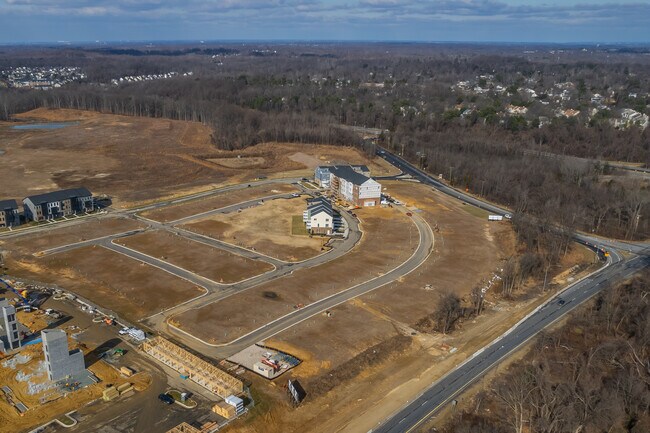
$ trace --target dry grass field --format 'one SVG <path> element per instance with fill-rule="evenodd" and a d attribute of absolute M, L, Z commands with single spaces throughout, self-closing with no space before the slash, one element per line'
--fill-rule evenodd
<path fill-rule="evenodd" d="M 156 221 L 165 223 L 209 211 L 260 198 L 267 196 L 285 193 L 295 192 L 299 190 L 295 185 L 287 184 L 267 184 L 248 188 L 220 193 L 207 198 L 203 198 L 150 210 L 141 213 L 142 216 Z"/>
<path fill-rule="evenodd" d="M 205 219 L 183 226 L 189 230 L 230 243 L 247 248 L 278 259 L 288 261 L 301 261 L 315 256 L 322 253 L 322 246 L 329 238 L 292 235 L 292 218 L 297 215 L 301 216 L 306 207 L 306 201 L 302 198 L 278 199 L 267 201 L 262 205 L 245 209 L 237 213 L 217 214 Z"/>
<path fill-rule="evenodd" d="M 132 321 L 136 321 L 204 293 L 203 289 L 159 269 L 147 265 L 120 254 L 101 247 L 85 247 L 64 253 L 43 257 L 37 260 L 11 261 L 10 266 L 12 275 L 56 284 L 72 292 L 91 300 L 101 306 L 107 308 Z"/>
<path fill-rule="evenodd" d="M 378 174 L 387 171 L 386 163 L 377 159 L 370 161 L 356 149 L 330 146 L 267 143 L 235 152 L 217 150 L 211 142 L 209 128 L 199 123 L 140 117 L 119 116 L 74 110 L 58 110 L 38 109 L 15 116 L 19 119 L 27 121 L 74 121 L 79 123 L 59 129 L 43 130 L 13 130 L 8 123 L 0 124 L 0 150 L 5 151 L 0 157 L 0 197 L 21 199 L 28 195 L 45 192 L 53 189 L 84 186 L 94 192 L 112 195 L 115 204 L 125 206 L 154 199 L 207 188 L 215 185 L 248 181 L 262 175 L 270 177 L 311 174 L 314 164 L 333 162 L 365 163 Z"/>
<path fill-rule="evenodd" d="M 395 182 L 383 182 L 389 193 L 422 212 L 418 214 L 436 228 L 434 253 L 419 269 L 400 280 L 332 309 L 331 316 L 319 315 L 281 333 L 266 342 L 269 346 L 298 355 L 304 361 L 290 373 L 300 379 L 308 394 L 314 381 L 381 341 L 386 341 L 398 333 L 410 336 L 409 326 L 435 309 L 442 290 L 450 290 L 468 301 L 467 295 L 471 288 L 499 268 L 504 258 L 516 252 L 514 234 L 508 223 L 488 223 L 487 218 L 465 210 L 467 206 L 421 185 Z M 479 318 L 460 324 L 459 329 L 450 335 L 416 334 L 412 346 L 404 352 L 394 353 L 388 361 L 364 370 L 360 375 L 337 386 L 327 396 L 307 400 L 299 409 L 273 408 L 265 417 L 252 421 L 247 431 L 265 431 L 271 433 L 290 431 L 311 431 L 321 433 L 333 431 L 367 431 L 373 427 L 371 421 L 382 419 L 443 374 L 511 326 L 539 303 L 540 297 L 529 296 L 519 301 L 505 301 L 490 297 L 488 310 Z M 561 263 L 566 269 L 577 263 L 589 263 L 594 257 L 583 248 L 578 248 Z M 449 353 L 450 347 L 458 347 L 457 353 Z"/>
<path fill-rule="evenodd" d="M 382 340 L 395 334 L 395 326 L 409 327 L 434 310 L 443 290 L 450 290 L 462 297 L 467 295 L 474 285 L 498 269 L 501 259 L 514 251 L 514 238 L 509 224 L 493 223 L 463 211 L 463 205 L 422 185 L 393 182 L 383 182 L 388 192 L 411 207 L 419 209 L 418 215 L 425 219 L 433 228 L 438 227 L 435 237 L 434 253 L 420 268 L 403 278 L 334 309 L 331 317 L 315 317 L 305 322 L 304 326 L 292 328 L 274 337 L 273 346 L 296 348 L 310 360 L 300 365 L 293 373 L 303 378 L 303 368 L 312 376 L 322 365 L 335 366 Z M 390 331 L 377 336 L 374 330 L 386 328 Z M 314 335 L 319 335 L 318 344 L 314 344 Z M 427 284 L 431 285 L 430 290 L 424 290 Z"/>
<path fill-rule="evenodd" d="M 186 331 L 206 341 L 214 343 L 222 343 L 230 341 L 280 316 L 293 311 L 295 306 L 307 304 L 384 273 L 402 263 L 413 253 L 418 241 L 418 232 L 408 217 L 395 209 L 386 208 L 358 209 L 357 214 L 362 222 L 361 227 L 365 234 L 359 244 L 345 256 L 321 265 L 293 272 L 290 276 L 258 286 L 220 301 L 195 310 L 191 310 L 174 317 L 173 321 Z M 277 297 L 270 297 L 264 292 L 274 292 Z"/>
<path fill-rule="evenodd" d="M 219 283 L 227 284 L 234 283 L 273 270 L 273 266 L 265 262 L 242 257 L 201 243 L 192 241 L 168 232 L 160 231 L 151 231 L 118 240 L 115 242 L 185 269 Z"/>

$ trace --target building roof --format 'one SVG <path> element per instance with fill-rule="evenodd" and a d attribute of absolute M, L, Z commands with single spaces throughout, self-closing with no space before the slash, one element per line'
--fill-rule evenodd
<path fill-rule="evenodd" d="M 370 171 L 367 165 L 351 165 L 352 168 L 359 170 L 363 172 L 368 172 Z"/>
<path fill-rule="evenodd" d="M 338 177 L 343 179 L 356 185 L 361 185 L 370 179 L 366 176 L 356 171 L 350 166 L 332 166 L 330 169 L 331 173 Z"/>
<path fill-rule="evenodd" d="M 16 200 L 10 199 L 12 200 L 0 200 L 0 211 L 17 209 L 17 204 Z"/>
<path fill-rule="evenodd" d="M 333 215 L 332 206 L 330 201 L 324 197 L 320 197 L 308 200 L 308 210 L 311 216 L 315 215 L 319 213 L 324 212 L 331 216 Z"/>
<path fill-rule="evenodd" d="M 58 201 L 65 200 L 71 198 L 87 196 L 92 196 L 92 193 L 88 189 L 84 188 L 77 188 L 73 189 L 69 189 L 56 191 L 38 195 L 29 196 L 24 199 L 29 200 L 35 205 L 39 205 L 45 203 Z"/>

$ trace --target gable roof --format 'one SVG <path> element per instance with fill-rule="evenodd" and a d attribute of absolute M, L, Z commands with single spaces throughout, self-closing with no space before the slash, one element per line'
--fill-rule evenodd
<path fill-rule="evenodd" d="M 17 204 L 16 200 L 10 199 L 12 200 L 0 200 L 0 211 L 11 210 L 17 209 Z"/>
<path fill-rule="evenodd" d="M 74 189 L 69 189 L 56 191 L 43 194 L 35 195 L 26 197 L 24 200 L 29 200 L 35 205 L 39 205 L 44 203 L 53 202 L 64 200 L 77 197 L 92 196 L 91 192 L 85 188 L 76 188 Z"/>
<path fill-rule="evenodd" d="M 323 197 L 318 197 L 313 199 L 308 200 L 308 210 L 310 217 L 318 214 L 324 211 L 327 215 L 332 216 L 333 212 L 331 202 L 327 198 Z"/>
<path fill-rule="evenodd" d="M 356 185 L 361 185 L 369 179 L 368 177 L 356 171 L 350 166 L 332 166 L 330 169 L 331 173 L 338 177 L 343 179 Z"/>

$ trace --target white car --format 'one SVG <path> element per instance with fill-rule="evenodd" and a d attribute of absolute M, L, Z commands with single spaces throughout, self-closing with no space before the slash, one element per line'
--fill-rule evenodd
<path fill-rule="evenodd" d="M 294 197 L 300 197 L 300 194 L 298 193 L 292 193 L 291 196 Z"/>
<path fill-rule="evenodd" d="M 128 333 L 130 329 L 131 328 L 125 327 L 124 327 L 117 332 L 121 335 L 125 335 L 128 334 Z"/>

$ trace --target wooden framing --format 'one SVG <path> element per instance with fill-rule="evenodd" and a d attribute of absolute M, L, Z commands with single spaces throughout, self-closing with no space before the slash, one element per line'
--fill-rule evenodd
<path fill-rule="evenodd" d="M 167 431 L 167 433 L 201 433 L 201 430 L 198 429 L 190 425 L 185 422 L 183 422 L 177 426 Z"/>
<path fill-rule="evenodd" d="M 139 347 L 146 353 L 182 374 L 187 376 L 192 380 L 205 388 L 223 398 L 242 393 L 244 389 L 242 381 L 174 344 L 160 336 L 155 337 L 146 341 Z"/>

